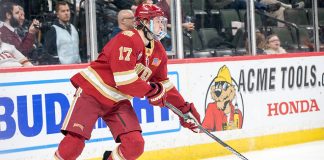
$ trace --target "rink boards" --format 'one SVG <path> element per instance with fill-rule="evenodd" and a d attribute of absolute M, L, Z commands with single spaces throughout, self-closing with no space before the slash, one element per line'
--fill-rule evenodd
<path fill-rule="evenodd" d="M 247 151 L 324 139 L 324 101 L 323 97 L 324 91 L 324 53 L 295 53 L 297 54 L 277 55 L 252 57 L 248 56 L 200 59 L 170 60 L 168 65 L 169 77 L 187 101 L 192 101 L 201 115 L 201 120 L 205 119 L 207 107 L 216 101 L 211 97 L 215 77 L 230 76 L 225 74 L 217 75 L 223 66 L 229 70 L 232 84 L 235 89 L 235 98 L 230 101 L 238 112 L 242 112 L 241 129 L 222 127 L 229 130 L 215 131 L 211 132 L 228 143 L 237 150 L 243 152 Z M 81 65 L 44 66 L 31 68 L 0 69 L 0 160 L 12 160 L 16 159 L 35 160 L 53 159 L 52 156 L 62 138 L 60 127 L 71 103 L 75 90 L 68 80 L 71 76 L 87 66 Z M 145 152 L 140 159 L 154 160 L 165 159 L 196 159 L 213 157 L 230 153 L 203 133 L 195 134 L 181 127 L 176 116 L 165 108 L 151 107 L 145 99 L 135 98 L 132 102 L 142 127 L 145 140 Z M 100 118 L 94 128 L 92 135 L 79 159 L 99 159 L 104 150 L 111 150 L 116 146 L 108 128 Z"/>

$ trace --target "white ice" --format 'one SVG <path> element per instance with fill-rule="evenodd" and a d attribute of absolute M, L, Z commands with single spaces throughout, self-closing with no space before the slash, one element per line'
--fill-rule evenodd
<path fill-rule="evenodd" d="M 247 159 L 252 160 L 324 160 L 324 140 L 320 141 L 317 141 L 288 146 L 276 148 L 267 149 L 255 151 L 250 152 L 242 153 Z M 239 160 L 241 159 L 234 155 L 229 155 L 231 156 L 218 157 L 214 158 L 204 159 L 205 160 Z"/>

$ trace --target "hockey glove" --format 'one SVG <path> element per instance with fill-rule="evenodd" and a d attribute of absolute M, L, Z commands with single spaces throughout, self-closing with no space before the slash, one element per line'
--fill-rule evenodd
<path fill-rule="evenodd" d="M 187 101 L 181 109 L 180 107 L 181 112 L 185 114 L 187 114 L 192 118 L 194 118 L 197 123 L 201 124 L 200 119 L 200 115 L 197 111 L 193 103 L 189 103 Z M 183 127 L 191 129 L 193 132 L 198 133 L 199 131 L 198 126 L 194 121 L 189 119 L 190 120 L 185 121 L 182 117 L 178 117 L 180 118 L 180 123 Z"/>
<path fill-rule="evenodd" d="M 146 96 L 148 99 L 150 104 L 154 106 L 159 106 L 161 107 L 165 106 L 166 96 L 166 91 L 162 84 L 163 83 L 157 82 L 155 83 L 150 83 L 150 84 L 152 88 L 146 95 Z"/>

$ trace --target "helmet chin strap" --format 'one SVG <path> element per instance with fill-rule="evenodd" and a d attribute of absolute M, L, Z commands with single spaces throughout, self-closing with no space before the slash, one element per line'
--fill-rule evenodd
<path fill-rule="evenodd" d="M 146 27 L 143 28 L 144 35 L 147 40 L 151 41 L 155 38 L 149 38 L 148 34 L 151 34 L 152 36 L 152 32 Z"/>
<path fill-rule="evenodd" d="M 143 29 L 144 35 L 147 40 L 152 41 L 154 39 L 155 35 L 144 23 L 140 20 L 141 25 L 143 25 Z M 149 38 L 148 35 L 149 34 L 151 34 L 153 38 Z"/>

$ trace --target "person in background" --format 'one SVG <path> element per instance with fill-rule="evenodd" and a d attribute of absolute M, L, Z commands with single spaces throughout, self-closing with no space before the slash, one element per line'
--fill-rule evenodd
<path fill-rule="evenodd" d="M 266 41 L 265 35 L 260 31 L 258 30 L 255 35 L 256 37 L 256 50 L 257 54 L 265 54 L 264 49 Z"/>
<path fill-rule="evenodd" d="M 171 19 L 170 6 L 171 0 L 160 0 L 156 5 L 161 8 L 164 13 L 164 14 L 167 19 L 167 25 L 169 33 L 171 33 Z M 192 17 L 183 15 L 182 22 L 182 26 L 184 34 L 184 35 L 191 38 L 191 32 L 195 29 L 195 25 L 191 20 L 191 18 Z M 162 40 L 161 41 L 163 45 L 166 49 L 168 51 L 172 50 L 172 42 L 171 37 L 172 36 L 168 35 Z"/>
<path fill-rule="evenodd" d="M 20 52 L 14 46 L 4 42 L 2 42 L 1 37 L 1 31 L 0 33 L 0 68 L 5 67 L 18 67 L 33 66 L 31 62 Z"/>
<path fill-rule="evenodd" d="M 135 24 L 135 20 L 134 13 L 133 14 L 132 10 L 126 9 L 125 10 L 121 10 L 119 11 L 117 16 L 118 22 L 118 26 L 113 28 L 113 30 L 110 36 L 110 40 L 112 38 L 121 31 L 128 30 L 129 30 L 133 29 Z"/>
<path fill-rule="evenodd" d="M 136 21 L 136 28 L 131 30 L 122 31 L 106 44 L 99 56 L 97 60 L 93 61 L 86 69 L 72 76 L 71 81 L 76 88 L 75 99 L 63 124 L 61 131 L 65 136 L 59 144 L 54 156 L 60 160 L 75 160 L 82 152 L 85 145 L 85 140 L 89 140 L 93 129 L 98 117 L 102 118 L 108 126 L 116 143 L 121 143 L 111 152 L 106 152 L 104 160 L 136 160 L 144 151 L 144 141 L 141 127 L 135 112 L 131 103 L 132 97 L 146 97 L 151 105 L 160 107 L 165 106 L 166 101 L 178 108 L 181 112 L 191 115 L 200 123 L 200 116 L 193 103 L 187 103 L 169 79 L 167 67 L 167 55 L 162 45 L 159 41 L 164 34 L 166 26 L 162 21 L 166 21 L 160 8 L 155 5 L 142 4 L 138 6 L 135 13 Z M 180 117 L 180 124 L 185 127 L 193 131 L 198 132 L 197 124 L 185 120 Z"/>
<path fill-rule="evenodd" d="M 159 1 L 156 5 L 160 7 L 164 13 L 166 18 L 167 18 L 168 22 L 167 27 L 170 28 L 171 28 L 171 23 L 170 6 L 171 0 L 163 0 Z M 195 29 L 195 24 L 192 22 L 183 22 L 182 25 L 182 27 L 188 31 L 191 31 Z"/>
<path fill-rule="evenodd" d="M 281 47 L 280 39 L 279 39 L 278 35 L 274 34 L 270 34 L 272 35 L 267 36 L 265 46 L 265 50 L 263 51 L 267 54 L 280 54 L 287 53 L 285 49 Z"/>
<path fill-rule="evenodd" d="M 21 39 L 17 33 L 16 34 L 16 29 L 19 25 L 20 10 L 18 5 L 14 3 L 10 2 L 5 2 L 1 4 L 0 9 L 0 20 L 4 22 L 3 26 L 0 28 L 0 32 L 2 32 L 2 41 L 9 44 L 13 45 L 22 53 L 23 53 L 27 58 L 34 47 L 33 45 L 35 40 L 35 35 L 39 30 L 35 26 L 39 25 L 39 21 L 35 19 L 32 22 L 28 30 L 28 33 L 22 38 Z"/>
<path fill-rule="evenodd" d="M 58 1 L 55 7 L 55 9 L 58 20 L 54 22 L 50 29 L 46 34 L 45 41 L 45 50 L 51 55 L 58 58 L 60 64 L 68 64 L 81 63 L 81 60 L 79 52 L 79 36 L 77 31 L 75 27 L 70 22 L 71 15 L 69 6 L 67 2 L 63 1 Z"/>
<path fill-rule="evenodd" d="M 287 4 L 282 2 L 278 0 L 261 0 L 260 3 L 262 3 L 266 5 L 276 4 L 280 4 L 280 8 L 276 10 L 270 11 L 267 12 L 268 15 L 281 20 L 284 20 L 284 13 L 285 9 L 296 8 L 303 8 L 304 6 L 304 2 L 302 2 L 291 4 Z M 280 21 L 277 25 L 279 26 L 277 27 L 283 27 L 285 26 L 284 23 L 280 23 Z"/>
<path fill-rule="evenodd" d="M 23 7 L 18 5 L 19 11 L 19 15 L 18 20 L 19 26 L 15 29 L 17 29 L 17 34 L 21 37 L 19 38 L 23 38 L 28 32 L 28 29 L 25 24 L 25 13 Z"/>
<path fill-rule="evenodd" d="M 256 53 L 257 55 L 261 55 L 265 54 L 264 50 L 266 41 L 265 35 L 259 30 L 256 30 L 255 36 L 256 38 Z M 245 42 L 246 55 L 252 55 L 251 51 L 249 49 L 249 45 L 247 40 L 247 36 L 246 35 Z"/>
<path fill-rule="evenodd" d="M 25 21 L 25 13 L 23 7 L 18 5 L 19 13 L 18 22 L 21 27 L 24 23 Z"/>

